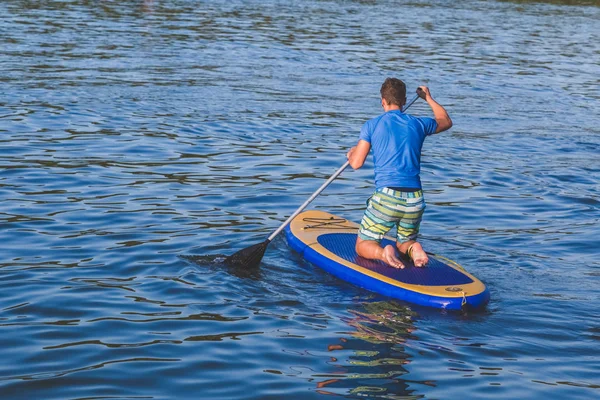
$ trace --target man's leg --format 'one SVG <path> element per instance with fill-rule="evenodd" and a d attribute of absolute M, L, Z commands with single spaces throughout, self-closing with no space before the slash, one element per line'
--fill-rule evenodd
<path fill-rule="evenodd" d="M 428 261 L 428 257 L 421 244 L 416 241 L 418 234 L 422 218 L 426 205 L 422 190 L 408 194 L 405 213 L 397 225 L 397 239 L 396 246 L 401 253 L 406 255 L 413 260 L 415 267 L 424 267 Z"/>
<path fill-rule="evenodd" d="M 377 190 L 373 196 L 369 199 L 367 208 L 362 218 L 357 240 L 356 245 L 356 250 L 359 255 L 365 258 L 380 260 L 396 268 L 403 268 L 405 267 L 401 260 L 396 256 L 396 246 L 390 245 L 383 247 L 380 246 L 380 242 L 384 236 L 394 227 L 399 227 L 400 222 L 405 218 L 405 208 L 407 202 L 419 203 L 417 209 L 408 208 L 408 212 L 412 212 L 416 211 L 419 220 L 422 213 L 421 208 L 425 208 L 420 199 L 414 199 L 415 195 L 396 191 L 385 188 L 382 190 Z"/>
<path fill-rule="evenodd" d="M 376 259 L 384 262 L 395 268 L 403 269 L 405 266 L 396 255 L 396 250 L 393 245 L 388 245 L 382 248 L 378 242 L 374 240 L 364 240 L 357 237 L 356 248 L 357 253 L 362 257 L 369 259 Z"/>

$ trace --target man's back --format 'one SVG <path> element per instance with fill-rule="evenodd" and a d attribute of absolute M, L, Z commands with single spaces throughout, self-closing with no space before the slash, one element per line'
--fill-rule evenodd
<path fill-rule="evenodd" d="M 414 188 L 422 188 L 419 177 L 420 169 L 421 149 L 426 136 L 435 132 L 438 123 L 432 118 L 419 118 L 403 113 L 399 110 L 392 110 L 366 122 L 361 130 L 360 139 L 370 143 L 372 149 L 375 174 L 375 180 L 376 188 L 400 186 Z"/>

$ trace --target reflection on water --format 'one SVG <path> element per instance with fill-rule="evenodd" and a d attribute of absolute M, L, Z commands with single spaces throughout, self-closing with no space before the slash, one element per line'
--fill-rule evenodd
<path fill-rule="evenodd" d="M 336 377 L 317 381 L 317 392 L 321 394 L 336 395 L 347 393 L 357 397 L 375 395 L 387 398 L 404 398 L 411 395 L 408 384 L 403 380 L 403 376 L 409 372 L 403 366 L 411 362 L 411 356 L 405 352 L 404 345 L 407 339 L 415 339 L 413 333 L 416 329 L 412 319 L 416 314 L 408 307 L 392 302 L 363 302 L 360 308 L 349 310 L 351 317 L 344 320 L 353 330 L 339 338 L 339 343 L 329 345 L 327 350 L 333 353 L 329 363 L 337 369 L 332 375 Z M 338 358 L 337 353 L 341 354 Z"/>
<path fill-rule="evenodd" d="M 389 343 L 400 343 L 410 336 L 415 329 L 412 319 L 417 314 L 406 306 L 401 306 L 394 302 L 374 302 L 372 303 L 363 303 L 364 311 L 354 310 L 349 311 L 355 317 L 346 321 L 348 325 L 356 329 L 356 332 L 352 332 L 353 336 L 374 344 Z"/>
<path fill-rule="evenodd" d="M 44 1 L 7 0 L 0 3 L 0 148 L 0 340 L 3 344 L 0 368 L 0 397 L 10 399 L 154 398 L 269 399 L 309 399 L 332 395 L 354 398 L 449 398 L 470 394 L 477 398 L 593 398 L 598 390 L 597 320 L 599 189 L 598 71 L 600 6 L 590 1 L 314 1 L 292 2 L 260 1 Z M 356 143 L 361 123 L 379 113 L 378 87 L 386 76 L 403 77 L 410 90 L 427 83 L 438 100 L 448 108 L 455 124 L 451 131 L 428 139 L 424 147 L 422 177 L 429 206 L 422 225 L 422 239 L 433 252 L 455 259 L 488 284 L 493 300 L 485 314 L 447 314 L 394 302 L 344 283 L 307 263 L 279 236 L 271 243 L 259 269 L 228 268 L 221 259 L 268 236 L 345 161 L 345 152 Z M 370 160 L 364 170 L 343 172 L 311 205 L 358 222 L 373 185 Z M 417 101 L 410 112 L 429 116 L 428 106 Z"/>

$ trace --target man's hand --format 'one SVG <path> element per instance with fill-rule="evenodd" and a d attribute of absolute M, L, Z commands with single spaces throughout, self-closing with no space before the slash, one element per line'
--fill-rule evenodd
<path fill-rule="evenodd" d="M 422 99 L 427 100 L 427 97 L 431 97 L 430 91 L 428 87 L 426 86 L 421 86 L 417 88 L 417 93 Z"/>
<path fill-rule="evenodd" d="M 350 159 L 352 155 L 356 149 L 356 146 L 352 147 L 347 153 L 347 159 Z"/>

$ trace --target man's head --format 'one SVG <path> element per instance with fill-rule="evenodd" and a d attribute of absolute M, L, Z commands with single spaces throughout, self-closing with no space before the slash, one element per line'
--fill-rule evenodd
<path fill-rule="evenodd" d="M 385 100 L 388 105 L 396 105 L 400 108 L 402 108 L 406 102 L 406 87 L 403 81 L 396 78 L 387 78 L 382 85 L 380 91 L 382 100 Z"/>

